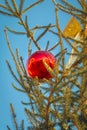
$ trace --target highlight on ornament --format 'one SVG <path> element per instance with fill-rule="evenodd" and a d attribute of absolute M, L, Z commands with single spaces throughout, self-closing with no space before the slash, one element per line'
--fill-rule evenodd
<path fill-rule="evenodd" d="M 26 65 L 26 70 L 29 77 L 34 78 L 37 76 L 39 79 L 43 79 L 44 78 L 48 79 L 52 78 L 52 76 L 47 70 L 43 62 L 43 59 L 45 61 L 48 66 L 52 69 L 54 69 L 56 61 L 56 59 L 53 54 L 47 51 L 37 51 L 33 53 L 28 59 Z"/>

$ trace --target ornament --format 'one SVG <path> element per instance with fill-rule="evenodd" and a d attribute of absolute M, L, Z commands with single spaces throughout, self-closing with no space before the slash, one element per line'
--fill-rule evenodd
<path fill-rule="evenodd" d="M 27 74 L 32 78 L 34 78 L 36 75 L 39 79 L 46 78 L 47 79 L 52 78 L 51 74 L 49 73 L 44 65 L 43 60 L 45 61 L 47 65 L 48 65 L 53 69 L 55 67 L 56 59 L 55 58 L 50 52 L 46 51 L 37 51 L 34 53 L 28 58 L 26 66 Z"/>

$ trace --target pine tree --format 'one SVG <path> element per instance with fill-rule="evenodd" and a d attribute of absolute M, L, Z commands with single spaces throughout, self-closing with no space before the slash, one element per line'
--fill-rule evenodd
<path fill-rule="evenodd" d="M 20 92 L 25 92 L 28 97 L 30 102 L 28 104 L 23 102 L 24 105 L 29 105 L 25 108 L 25 112 L 32 126 L 32 129 L 39 130 L 55 130 L 59 129 L 64 130 L 75 130 L 73 129 L 82 130 L 87 130 L 87 44 L 87 0 L 77 0 L 80 9 L 76 7 L 72 4 L 65 0 L 53 0 L 51 1 L 55 8 L 55 25 L 51 24 L 45 25 L 40 26 L 36 24 L 33 28 L 30 28 L 28 22 L 28 16 L 26 16 L 26 12 L 30 11 L 30 9 L 43 3 L 46 0 L 38 0 L 24 9 L 23 6 L 26 1 L 24 0 L 20 0 L 19 8 L 16 0 L 11 0 L 12 4 L 11 6 L 8 0 L 4 0 L 6 4 L 0 4 L 0 14 L 7 16 L 17 18 L 19 21 L 18 26 L 23 26 L 26 32 L 22 32 L 15 30 L 13 30 L 7 26 L 4 30 L 6 38 L 6 42 L 11 53 L 18 75 L 16 76 L 8 60 L 6 62 L 9 69 L 12 75 L 16 81 L 19 85 L 17 88 L 15 84 L 12 84 L 13 88 Z M 26 35 L 29 40 L 28 52 L 28 56 L 32 55 L 33 48 L 31 48 L 31 44 L 34 44 L 38 51 L 43 50 L 39 42 L 42 38 L 44 41 L 44 35 L 49 32 L 56 38 L 58 38 L 58 42 L 53 45 L 53 46 L 49 48 L 50 44 L 50 38 L 45 48 L 45 51 L 51 52 L 52 50 L 60 48 L 60 52 L 55 54 L 56 62 L 54 69 L 49 66 L 43 61 L 43 63 L 48 72 L 53 76 L 49 79 L 44 78 L 40 80 L 38 77 L 32 78 L 28 76 L 26 71 L 26 67 L 23 61 L 23 57 L 19 55 L 18 49 L 16 49 L 16 57 L 12 49 L 8 37 L 8 31 L 14 34 L 22 35 Z M 70 20 L 63 31 L 60 27 L 59 11 L 61 10 L 61 13 L 66 13 L 71 16 Z M 17 122 L 13 105 L 10 102 L 10 106 L 16 130 L 19 130 L 18 122 Z M 70 54 L 68 49 L 65 47 L 65 43 L 72 48 L 72 52 Z M 43 30 L 36 39 L 34 32 L 38 32 L 39 30 Z M 21 126 L 21 130 L 24 130 L 24 120 L 22 120 Z M 68 63 L 66 65 L 66 55 L 70 56 Z M 8 124 L 7 129 L 11 130 Z M 22 17 L 23 14 L 26 17 Z"/>

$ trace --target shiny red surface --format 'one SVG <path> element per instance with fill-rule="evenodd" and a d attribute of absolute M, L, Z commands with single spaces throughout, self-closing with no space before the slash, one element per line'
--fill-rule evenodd
<path fill-rule="evenodd" d="M 40 79 L 44 78 L 48 79 L 52 77 L 50 73 L 48 72 L 43 63 L 43 61 L 44 59 L 46 63 L 53 69 L 55 65 L 56 61 L 55 57 L 49 52 L 47 51 L 37 51 L 31 55 L 28 59 L 27 61 L 26 68 L 28 75 L 32 78 L 34 78 L 36 76 Z"/>

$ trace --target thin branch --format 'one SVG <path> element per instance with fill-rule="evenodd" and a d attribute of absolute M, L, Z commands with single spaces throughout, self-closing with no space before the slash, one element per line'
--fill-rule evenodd
<path fill-rule="evenodd" d="M 18 130 L 18 126 L 16 118 L 16 113 L 15 115 L 14 109 L 12 103 L 10 103 L 10 107 L 11 109 L 12 115 L 14 122 L 14 123 L 16 130 Z"/>
<path fill-rule="evenodd" d="M 27 91 L 17 88 L 12 82 L 12 87 L 16 90 L 22 92 L 26 93 L 25 92 Z"/>
<path fill-rule="evenodd" d="M 82 14 L 80 14 L 76 13 L 71 10 L 67 9 L 69 8 L 66 9 L 65 5 L 64 7 L 61 5 L 55 2 L 55 0 L 52 0 L 56 7 L 63 11 L 63 12 L 67 12 L 65 13 L 70 14 L 81 20 L 85 22 L 87 22 L 87 20 L 82 17 Z M 87 12 L 86 11 L 86 13 L 87 13 Z"/>
<path fill-rule="evenodd" d="M 48 27 L 49 26 L 41 25 L 42 26 L 36 25 L 35 27 L 31 28 L 30 27 L 30 31 L 32 31 L 38 29 L 43 29 Z M 50 25 L 50 28 L 54 28 L 56 26 L 54 25 Z"/>
<path fill-rule="evenodd" d="M 16 4 L 15 0 L 11 0 L 11 1 L 16 12 L 17 15 L 19 11 L 18 12 L 18 8 Z"/>
<path fill-rule="evenodd" d="M 33 7 L 44 1 L 45 0 L 38 0 L 38 1 L 30 5 L 22 11 L 22 15 L 23 14 L 25 13 Z"/>
<path fill-rule="evenodd" d="M 45 50 L 47 51 L 49 46 L 49 42 L 48 40 Z"/>
<path fill-rule="evenodd" d="M 29 105 L 36 104 L 36 102 L 31 102 L 27 103 L 22 101 L 21 103 L 24 105 Z"/>
<path fill-rule="evenodd" d="M 6 4 L 9 11 L 15 16 L 16 16 L 16 13 L 15 12 L 11 7 L 8 1 L 9 0 L 5 0 L 5 4 Z"/>
<path fill-rule="evenodd" d="M 78 130 L 82 130 L 82 129 L 78 121 L 78 117 L 74 114 L 71 115 L 71 119 L 72 119 L 74 124 Z"/>
<path fill-rule="evenodd" d="M 12 69 L 8 61 L 6 61 L 8 67 L 12 75 L 17 82 L 21 85 L 21 83 L 19 79 L 17 78 Z"/>
<path fill-rule="evenodd" d="M 30 32 L 29 27 L 28 29 L 26 25 L 20 16 L 20 20 L 25 29 L 27 33 L 27 35 L 33 42 L 37 48 L 38 50 L 42 50 L 41 49 L 38 44 L 34 38 L 32 33 Z M 26 20 L 25 19 L 25 21 L 26 21 Z"/>
<path fill-rule="evenodd" d="M 24 2 L 26 0 L 20 0 L 19 14 L 21 15 L 22 13 Z"/>
<path fill-rule="evenodd" d="M 68 9 L 72 9 L 72 10 L 77 12 L 80 13 L 87 15 L 87 12 L 84 11 L 77 8 L 68 2 L 64 0 L 62 0 L 64 4 L 68 6 Z M 64 7 L 65 7 L 65 6 L 64 5 Z"/>
<path fill-rule="evenodd" d="M 82 1 L 78 0 L 78 2 L 81 6 L 82 8 Z"/>
<path fill-rule="evenodd" d="M 36 40 L 36 42 L 40 40 L 46 33 L 49 29 L 51 25 L 50 23 L 45 30 L 40 34 Z"/>
<path fill-rule="evenodd" d="M 12 129 L 7 125 L 7 129 L 10 130 Z"/>
<path fill-rule="evenodd" d="M 18 63 L 22 72 L 25 73 L 25 69 L 22 63 L 21 64 L 21 59 L 19 55 L 18 48 L 16 48 L 16 55 Z"/>
<path fill-rule="evenodd" d="M 24 130 L 24 120 L 22 120 L 21 125 L 21 130 Z"/>
<path fill-rule="evenodd" d="M 28 33 L 24 32 L 19 32 L 12 29 L 8 27 L 5 27 L 5 30 L 6 28 L 9 32 L 20 35 L 26 35 Z"/>
<path fill-rule="evenodd" d="M 0 3 L 0 8 L 4 9 L 9 11 L 9 10 L 5 5 L 1 4 Z"/>
<path fill-rule="evenodd" d="M 23 83 L 22 78 L 23 80 L 23 74 L 20 69 L 20 66 L 19 66 L 15 56 L 10 46 L 9 39 L 8 41 L 8 36 L 6 32 L 6 30 L 4 30 L 6 38 L 6 41 L 11 54 L 13 59 L 16 66 L 16 68 L 21 80 L 21 83 Z"/>
<path fill-rule="evenodd" d="M 7 12 L 3 11 L 0 10 L 0 14 L 10 16 L 14 16 L 14 15 Z"/>
<path fill-rule="evenodd" d="M 61 51 L 64 50 L 62 38 L 62 34 L 59 23 L 58 12 L 58 8 L 55 8 L 56 18 L 56 25 L 59 35 L 60 47 Z M 62 59 L 62 63 L 63 69 L 64 71 L 64 56 Z"/>
<path fill-rule="evenodd" d="M 31 38 L 28 45 L 28 56 L 29 58 L 32 52 L 31 45 L 31 41 L 32 43 Z"/>

